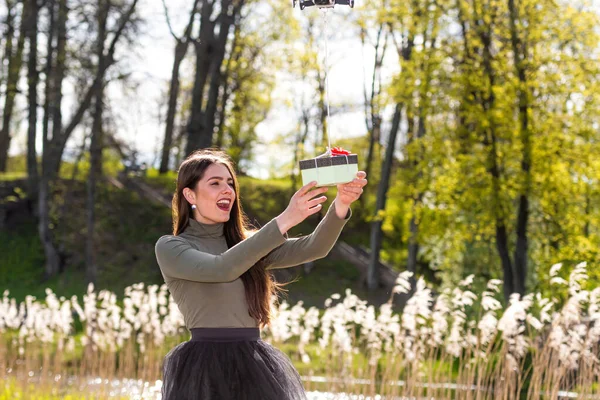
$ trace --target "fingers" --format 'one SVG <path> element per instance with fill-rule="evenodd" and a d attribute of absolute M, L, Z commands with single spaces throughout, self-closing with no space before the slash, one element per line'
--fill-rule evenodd
<path fill-rule="evenodd" d="M 321 196 L 321 197 L 314 199 L 311 200 L 307 202 L 308 207 L 310 208 L 314 207 L 314 206 L 324 202 L 328 199 L 327 198 L 326 196 Z"/>
<path fill-rule="evenodd" d="M 360 188 L 365 187 L 368 181 L 366 179 L 362 179 L 356 178 L 351 181 L 342 185 L 344 187 L 355 187 Z"/>
<path fill-rule="evenodd" d="M 298 196 L 302 196 L 306 194 L 310 189 L 316 186 L 317 182 L 318 181 L 312 181 L 308 183 L 300 188 L 296 193 Z"/>
<path fill-rule="evenodd" d="M 363 191 L 362 187 L 347 186 L 343 186 L 341 189 L 343 192 L 353 194 L 359 194 L 359 195 L 363 193 Z"/>
<path fill-rule="evenodd" d="M 328 199 L 325 195 L 314 199 L 314 197 L 322 194 L 328 191 L 328 187 L 324 187 L 314 188 L 317 183 L 315 180 L 305 185 L 297 191 L 292 200 L 292 203 L 297 210 L 304 216 L 303 219 L 322 210 L 322 203 Z"/>
<path fill-rule="evenodd" d="M 312 215 L 320 211 L 322 207 L 322 204 L 317 204 L 315 207 L 311 208 L 308 209 L 308 216 Z"/>
<path fill-rule="evenodd" d="M 368 182 L 366 178 L 366 172 L 362 171 L 358 171 L 360 172 L 357 172 L 357 177 L 356 177 L 351 181 L 341 185 L 343 187 L 354 187 L 361 188 L 365 186 Z"/>
<path fill-rule="evenodd" d="M 307 201 L 316 196 L 327 192 L 328 188 L 329 187 L 321 187 L 308 192 L 301 196 L 300 196 L 299 200 L 302 201 Z"/>
<path fill-rule="evenodd" d="M 359 171 L 357 174 L 357 178 L 356 178 L 352 181 L 355 181 L 360 187 L 364 187 L 367 184 L 366 173 L 365 171 Z"/>

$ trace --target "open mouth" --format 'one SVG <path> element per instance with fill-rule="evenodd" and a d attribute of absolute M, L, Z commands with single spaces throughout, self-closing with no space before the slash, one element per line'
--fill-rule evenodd
<path fill-rule="evenodd" d="M 220 210 L 225 211 L 229 211 L 231 206 L 231 201 L 229 200 L 219 200 L 221 201 L 217 202 L 217 206 Z"/>

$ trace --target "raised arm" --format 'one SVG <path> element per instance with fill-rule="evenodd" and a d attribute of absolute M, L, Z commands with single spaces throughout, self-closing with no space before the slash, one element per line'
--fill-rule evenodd
<path fill-rule="evenodd" d="M 274 218 L 252 236 L 242 241 L 218 256 L 197 250 L 186 240 L 177 236 L 167 235 L 160 237 L 156 243 L 155 248 L 156 259 L 162 272 L 166 279 L 180 279 L 203 282 L 229 282 L 238 278 L 258 261 L 272 250 L 286 241 L 278 226 Z"/>
<path fill-rule="evenodd" d="M 307 217 L 319 211 L 326 196 L 312 199 L 315 195 L 324 193 L 327 188 L 321 188 L 310 191 L 318 183 L 314 181 L 305 185 L 295 193 L 285 211 L 265 225 L 257 232 L 219 255 L 215 255 L 197 250 L 186 240 L 177 236 L 167 235 L 160 237 L 156 243 L 155 250 L 157 261 L 165 279 L 180 279 L 204 282 L 229 282 L 238 278 L 262 258 L 268 255 L 267 262 L 271 268 L 279 268 L 304 262 L 325 256 L 333 246 L 345 224 L 352 214 L 349 208 L 345 218 L 337 217 L 334 203 L 312 234 L 301 238 L 285 240 L 284 233 L 290 228 L 301 222 Z M 365 179 L 356 179 L 351 183 L 338 186 L 338 200 L 346 207 L 359 196 L 366 181 Z M 351 188 L 356 182 L 360 188 Z M 359 175 L 365 173 L 360 170 Z"/>
<path fill-rule="evenodd" d="M 349 207 L 347 214 L 343 220 L 336 214 L 335 205 L 333 201 L 325 216 L 311 234 L 297 238 L 288 239 L 281 245 L 269 253 L 266 258 L 266 268 L 271 269 L 286 268 L 325 257 L 333 247 L 339 236 L 343 228 L 353 213 Z"/>

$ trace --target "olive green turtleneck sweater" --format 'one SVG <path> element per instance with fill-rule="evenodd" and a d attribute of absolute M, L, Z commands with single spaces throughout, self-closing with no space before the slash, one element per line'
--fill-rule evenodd
<path fill-rule="evenodd" d="M 335 212 L 335 202 L 333 202 L 313 233 L 296 238 L 287 239 L 281 233 L 274 218 L 251 236 L 228 249 L 224 234 L 224 223 L 205 224 L 192 219 L 180 235 L 162 235 L 155 244 L 155 252 L 158 264 L 165 282 L 184 318 L 187 329 L 203 327 L 258 327 L 258 321 L 249 315 L 244 286 L 240 276 L 266 255 L 266 269 L 286 268 L 325 257 L 338 239 L 342 229 L 352 214 L 350 209 L 344 219 L 340 219 Z"/>

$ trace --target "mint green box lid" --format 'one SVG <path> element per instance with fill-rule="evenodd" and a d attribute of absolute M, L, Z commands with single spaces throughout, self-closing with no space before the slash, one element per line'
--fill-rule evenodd
<path fill-rule="evenodd" d="M 304 185 L 313 180 L 317 181 L 317 187 L 322 186 L 333 186 L 342 183 L 350 182 L 355 177 L 358 170 L 358 157 L 355 153 L 348 155 L 343 155 L 328 157 L 317 157 L 312 159 L 302 160 L 299 163 Z"/>

